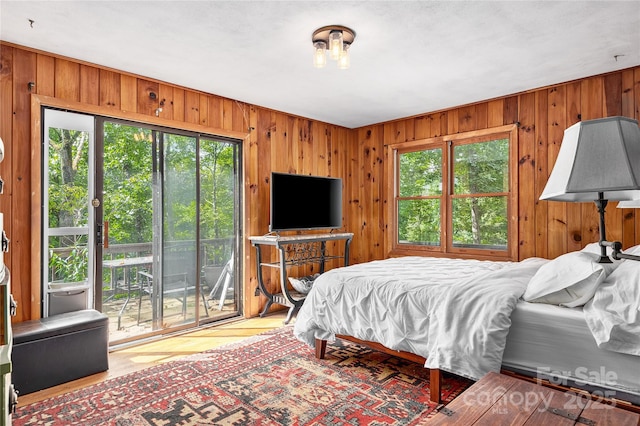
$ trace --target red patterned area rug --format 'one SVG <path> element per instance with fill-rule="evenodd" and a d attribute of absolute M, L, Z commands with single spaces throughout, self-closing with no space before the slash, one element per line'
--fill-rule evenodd
<path fill-rule="evenodd" d="M 429 372 L 419 365 L 344 341 L 327 345 L 326 360 L 316 360 L 313 350 L 293 337 L 291 327 L 284 327 L 234 344 L 150 368 L 20 408 L 13 418 L 13 425 L 316 425 L 419 425 L 425 423 L 437 405 L 429 401 Z M 444 375 L 443 396 L 447 403 L 469 386 L 470 380 Z"/>

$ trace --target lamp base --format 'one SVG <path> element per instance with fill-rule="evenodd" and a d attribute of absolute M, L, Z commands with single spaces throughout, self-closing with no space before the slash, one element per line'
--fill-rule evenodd
<path fill-rule="evenodd" d="M 603 256 L 601 255 L 599 260 L 598 263 L 613 263 L 613 262 L 609 256 Z"/>
<path fill-rule="evenodd" d="M 607 254 L 606 243 L 605 216 L 605 209 L 609 201 L 603 198 L 604 193 L 600 192 L 598 194 L 598 198 L 595 202 L 599 213 L 599 230 L 600 236 L 599 245 L 601 250 L 601 254 L 600 259 L 598 263 L 614 263 Z"/>

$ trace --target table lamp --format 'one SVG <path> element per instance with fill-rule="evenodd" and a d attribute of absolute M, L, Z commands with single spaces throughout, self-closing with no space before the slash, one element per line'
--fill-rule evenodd
<path fill-rule="evenodd" d="M 599 213 L 600 255 L 600 264 L 613 262 L 607 255 L 607 246 L 614 249 L 613 259 L 626 258 L 632 256 L 620 252 L 621 245 L 618 241 L 613 243 L 606 241 L 606 235 L 604 215 L 606 206 L 609 200 L 619 201 L 640 199 L 640 129 L 637 121 L 629 118 L 618 116 L 579 122 L 566 129 L 557 159 L 540 199 L 554 201 L 577 202 L 595 202 Z"/>

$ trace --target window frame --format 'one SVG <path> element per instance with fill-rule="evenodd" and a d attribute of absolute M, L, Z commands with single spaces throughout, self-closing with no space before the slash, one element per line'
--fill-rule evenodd
<path fill-rule="evenodd" d="M 486 129 L 405 142 L 389 144 L 386 147 L 388 159 L 385 172 L 387 206 L 384 212 L 387 231 L 385 241 L 388 256 L 420 255 L 425 256 L 471 258 L 490 260 L 517 260 L 518 204 L 518 139 L 517 124 Z M 453 194 L 452 184 L 454 161 L 452 153 L 454 147 L 472 143 L 485 142 L 498 139 L 509 139 L 508 166 L 508 186 L 507 193 L 494 193 L 507 198 L 507 249 L 464 247 L 453 247 L 453 220 L 452 216 L 453 200 L 457 198 L 468 198 L 468 195 Z M 433 196 L 415 197 L 399 197 L 400 166 L 398 157 L 404 153 L 438 148 L 442 150 L 442 191 L 440 197 L 440 245 L 436 246 L 416 244 L 398 243 L 398 200 L 416 198 L 420 199 L 437 198 Z M 484 197 L 494 194 L 482 193 Z"/>

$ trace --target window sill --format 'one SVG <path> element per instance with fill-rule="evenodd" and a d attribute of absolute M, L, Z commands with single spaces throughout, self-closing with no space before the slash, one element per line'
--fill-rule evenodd
<path fill-rule="evenodd" d="M 387 257 L 419 256 L 430 257 L 455 258 L 468 259 L 499 261 L 516 261 L 516 259 L 512 258 L 505 252 L 492 252 L 489 250 L 476 250 L 470 251 L 466 250 L 460 251 L 445 252 L 440 250 L 427 250 L 404 248 L 395 248 L 387 253 Z"/>

